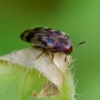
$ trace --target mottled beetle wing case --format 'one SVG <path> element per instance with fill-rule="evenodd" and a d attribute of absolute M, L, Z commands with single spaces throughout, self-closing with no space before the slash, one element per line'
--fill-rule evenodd
<path fill-rule="evenodd" d="M 28 43 L 33 43 L 37 46 L 39 46 L 45 48 L 52 48 L 58 40 L 61 40 L 61 38 L 66 39 L 66 36 L 64 36 L 65 34 L 62 35 L 62 33 L 60 31 L 49 28 L 45 28 L 39 27 L 40 28 L 36 28 L 29 30 L 24 31 L 21 35 L 21 38 L 25 41 L 30 42 Z"/>
<path fill-rule="evenodd" d="M 25 41 L 31 43 L 35 44 L 35 46 L 45 49 L 50 50 L 48 51 L 58 52 L 62 52 L 66 54 L 68 54 L 72 52 L 72 45 L 68 35 L 58 30 L 56 30 L 51 28 L 37 27 L 39 28 L 30 29 L 23 32 L 20 37 Z"/>

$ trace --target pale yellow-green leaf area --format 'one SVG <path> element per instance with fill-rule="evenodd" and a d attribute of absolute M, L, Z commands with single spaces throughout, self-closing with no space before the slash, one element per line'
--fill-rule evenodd
<path fill-rule="evenodd" d="M 72 59 L 70 55 L 68 56 L 67 57 L 66 61 L 64 60 L 66 55 L 62 53 L 55 53 L 53 61 L 52 61 L 50 52 L 47 52 L 45 53 L 37 59 L 36 58 L 42 51 L 41 49 L 33 48 L 26 48 L 28 49 L 19 50 L 6 55 L 0 57 L 0 100 L 75 100 L 74 96 L 75 94 L 75 88 L 72 75 L 69 69 Z"/>

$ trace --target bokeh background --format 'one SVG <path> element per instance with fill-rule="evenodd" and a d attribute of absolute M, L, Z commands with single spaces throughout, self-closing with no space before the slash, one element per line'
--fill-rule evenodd
<path fill-rule="evenodd" d="M 78 83 L 76 89 L 76 93 L 82 95 L 81 97 L 77 95 L 76 98 L 80 97 L 79 100 L 100 100 L 100 0 L 9 0 L 11 1 L 4 0 L 0 0 L 0 55 L 3 55 L 11 52 L 17 50 L 23 49 L 31 46 L 30 45 L 30 44 L 23 42 L 19 37 L 22 32 L 27 29 L 39 26 L 45 27 L 49 27 L 63 31 L 67 33 L 70 37 L 73 43 L 73 47 L 74 46 L 85 39 L 88 42 L 85 44 L 80 46 L 76 49 L 75 49 L 71 55 L 73 56 L 73 59 L 77 59 L 78 60 L 74 62 L 75 78 L 75 83 L 78 79 Z"/>

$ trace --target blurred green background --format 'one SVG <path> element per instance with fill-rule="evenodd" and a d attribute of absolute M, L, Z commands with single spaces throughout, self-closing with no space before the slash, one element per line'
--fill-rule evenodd
<path fill-rule="evenodd" d="M 69 34 L 74 46 L 85 39 L 88 42 L 85 44 L 80 46 L 76 49 L 75 49 L 71 55 L 73 56 L 73 59 L 77 59 L 78 60 L 74 62 L 75 76 L 75 83 L 78 79 L 78 83 L 76 89 L 76 93 L 82 95 L 81 97 L 77 95 L 76 98 L 80 97 L 80 99 L 78 100 L 100 100 L 100 41 L 100 0 L 13 0 L 8 1 L 4 0 L 0 0 L 0 55 L 3 55 L 11 52 L 17 50 L 23 49 L 31 46 L 30 45 L 30 44 L 23 42 L 19 37 L 22 32 L 27 29 L 39 26 L 45 27 L 49 27 L 57 29 L 65 32 Z"/>

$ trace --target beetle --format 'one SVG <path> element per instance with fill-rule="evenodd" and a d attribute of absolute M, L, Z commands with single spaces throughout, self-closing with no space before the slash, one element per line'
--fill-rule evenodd
<path fill-rule="evenodd" d="M 41 55 L 47 51 L 50 51 L 52 56 L 52 61 L 54 57 L 54 53 L 61 52 L 67 55 L 70 55 L 73 50 L 73 47 L 71 41 L 69 37 L 66 33 L 62 32 L 61 31 L 50 28 L 40 27 L 36 27 L 36 28 L 25 30 L 20 36 L 21 39 L 27 42 L 31 43 L 35 45 L 35 47 L 38 47 L 43 49 L 43 52 L 35 59 L 38 59 Z M 77 45 L 77 46 L 84 43 L 85 42 L 82 42 Z M 65 56 L 65 60 L 66 62 L 66 58 Z"/>

